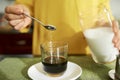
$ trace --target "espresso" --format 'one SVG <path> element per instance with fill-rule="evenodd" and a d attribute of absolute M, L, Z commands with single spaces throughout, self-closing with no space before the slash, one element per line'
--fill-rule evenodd
<path fill-rule="evenodd" d="M 65 71 L 67 67 L 67 60 L 63 57 L 58 57 L 52 56 L 54 57 L 48 57 L 43 60 L 42 63 L 44 66 L 44 70 L 49 73 L 56 74 L 57 73 L 61 73 Z"/>

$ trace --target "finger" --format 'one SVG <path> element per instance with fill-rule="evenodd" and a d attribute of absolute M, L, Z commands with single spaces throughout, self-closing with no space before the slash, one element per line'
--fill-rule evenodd
<path fill-rule="evenodd" d="M 119 31 L 119 26 L 117 21 L 113 21 L 112 24 L 112 28 L 115 35 L 117 35 Z"/>
<path fill-rule="evenodd" d="M 7 6 L 5 9 L 6 14 L 7 13 L 14 14 L 19 14 L 23 13 L 24 9 L 23 11 L 22 6 L 18 5 L 10 5 L 12 6 Z"/>
<path fill-rule="evenodd" d="M 119 48 L 120 46 L 120 41 L 118 41 L 115 45 L 116 48 Z"/>
<path fill-rule="evenodd" d="M 112 42 L 115 44 L 118 42 L 118 38 L 115 36 L 114 35 Z"/>
<path fill-rule="evenodd" d="M 11 20 L 22 19 L 26 16 L 20 15 L 10 14 L 6 14 L 4 15 L 5 19 L 7 19 L 9 22 Z"/>
<path fill-rule="evenodd" d="M 17 20 L 13 20 L 9 21 L 9 23 L 11 26 L 15 26 L 21 22 L 23 21 L 23 19 L 19 19 Z"/>
<path fill-rule="evenodd" d="M 14 28 L 17 30 L 19 30 L 23 27 L 24 23 L 24 21 L 21 21 L 21 22 L 17 24 Z"/>
<path fill-rule="evenodd" d="M 120 51 L 120 46 L 118 48 Z"/>
<path fill-rule="evenodd" d="M 32 21 L 30 18 L 25 18 L 22 22 L 18 23 L 15 27 L 16 30 L 19 30 L 24 28 L 28 26 Z"/>
<path fill-rule="evenodd" d="M 24 19 L 25 24 L 23 25 L 26 26 L 27 26 L 31 24 L 32 20 L 31 18 L 27 17 Z"/>

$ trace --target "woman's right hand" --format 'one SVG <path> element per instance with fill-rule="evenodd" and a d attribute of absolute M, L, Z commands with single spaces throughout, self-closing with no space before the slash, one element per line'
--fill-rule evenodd
<path fill-rule="evenodd" d="M 26 27 L 30 24 L 31 24 L 32 20 L 28 17 L 23 15 L 23 13 L 25 13 L 29 15 L 30 15 L 30 13 L 27 7 L 26 7 L 22 5 L 9 5 L 11 6 L 7 6 L 5 9 L 5 13 L 4 17 L 8 22 L 14 29 L 18 30 L 22 29 Z"/>
<path fill-rule="evenodd" d="M 120 34 L 119 25 L 117 21 L 113 21 L 112 24 L 113 24 L 112 27 L 114 34 L 114 36 L 112 42 L 114 43 L 114 47 L 116 47 L 120 52 Z"/>

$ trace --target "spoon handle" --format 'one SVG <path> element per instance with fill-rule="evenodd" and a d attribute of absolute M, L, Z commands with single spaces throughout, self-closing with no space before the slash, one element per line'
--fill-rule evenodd
<path fill-rule="evenodd" d="M 56 30 L 56 28 L 54 26 L 50 25 L 46 25 L 44 24 L 39 20 L 31 16 L 26 14 L 27 13 L 24 13 L 22 14 L 36 21 L 42 25 L 42 26 L 48 30 Z"/>
<path fill-rule="evenodd" d="M 42 25 L 43 26 L 45 26 L 41 21 L 25 13 L 23 13 L 24 15 L 36 21 Z"/>

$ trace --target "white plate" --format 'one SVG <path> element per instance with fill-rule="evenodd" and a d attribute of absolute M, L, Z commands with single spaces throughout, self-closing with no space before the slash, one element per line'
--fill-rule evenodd
<path fill-rule="evenodd" d="M 114 80 L 115 79 L 114 74 L 115 76 L 115 70 L 113 69 L 109 71 L 108 74 L 110 78 Z"/>
<path fill-rule="evenodd" d="M 41 62 L 36 64 L 35 64 L 31 66 L 28 70 L 28 75 L 31 79 L 36 80 L 74 80 L 80 77 L 82 73 L 82 68 L 78 65 L 72 62 L 68 62 L 67 70 L 65 71 L 63 75 L 58 77 L 54 77 L 48 76 L 44 70 L 43 71 L 43 66 Z"/>

